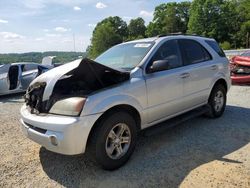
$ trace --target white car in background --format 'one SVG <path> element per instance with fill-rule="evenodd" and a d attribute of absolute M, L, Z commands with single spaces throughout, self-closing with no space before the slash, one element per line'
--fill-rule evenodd
<path fill-rule="evenodd" d="M 87 59 L 80 59 L 49 71 L 36 78 L 30 85 L 25 96 L 25 103 L 21 109 L 21 116 L 22 130 L 27 137 L 51 151 L 68 155 L 74 155 L 89 152 L 104 169 L 112 170 L 120 167 L 128 160 L 134 150 L 139 131 L 197 108 L 207 107 L 207 113 L 210 117 L 217 118 L 223 114 L 226 104 L 226 95 L 231 83 L 229 69 L 229 62 L 215 40 L 203 37 L 182 35 L 174 35 L 172 36 L 163 36 L 129 42 L 117 45 L 103 53 L 94 61 Z"/>
<path fill-rule="evenodd" d="M 0 65 L 0 96 L 3 95 L 16 93 L 25 92 L 27 89 L 29 85 L 36 77 L 54 67 L 51 63 L 52 63 L 52 58 L 51 61 L 49 57 L 45 57 L 42 62 L 42 64 L 27 62 L 21 62 L 8 64 Z"/>

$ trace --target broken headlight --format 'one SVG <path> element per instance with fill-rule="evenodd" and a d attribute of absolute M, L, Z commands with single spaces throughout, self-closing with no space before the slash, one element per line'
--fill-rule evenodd
<path fill-rule="evenodd" d="M 53 105 L 49 112 L 50 113 L 63 115 L 76 116 L 80 115 L 81 112 L 86 100 L 86 98 L 80 97 L 72 97 L 70 98 L 59 100 Z"/>

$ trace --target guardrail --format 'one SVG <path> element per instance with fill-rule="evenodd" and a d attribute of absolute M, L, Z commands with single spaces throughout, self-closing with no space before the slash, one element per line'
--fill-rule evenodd
<path fill-rule="evenodd" d="M 224 50 L 225 53 L 227 57 L 236 56 L 234 55 L 239 55 L 244 52 L 246 51 L 250 51 L 250 49 L 241 49 L 239 50 Z"/>

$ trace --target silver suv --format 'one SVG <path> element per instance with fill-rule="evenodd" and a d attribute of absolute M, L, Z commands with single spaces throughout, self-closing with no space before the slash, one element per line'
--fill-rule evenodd
<path fill-rule="evenodd" d="M 113 47 L 102 54 L 94 61 L 87 59 L 80 59 L 53 69 L 36 78 L 30 85 L 25 96 L 25 103 L 21 109 L 21 116 L 22 130 L 27 137 L 51 151 L 63 154 L 70 155 L 85 153 L 90 153 L 103 168 L 110 170 L 118 168 L 126 162 L 134 151 L 138 132 L 144 129 L 197 108 L 205 106 L 209 109 L 207 113 L 210 117 L 217 118 L 223 114 L 226 103 L 226 95 L 230 85 L 229 62 L 215 40 L 197 36 L 176 35 L 172 36 L 163 36 L 128 42 Z"/>

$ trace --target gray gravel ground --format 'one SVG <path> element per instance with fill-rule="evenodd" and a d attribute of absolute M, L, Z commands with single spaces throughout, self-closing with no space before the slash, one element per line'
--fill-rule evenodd
<path fill-rule="evenodd" d="M 20 95 L 14 95 L 6 97 L 0 97 L 0 187 L 140 187 L 200 187 L 250 187 L 250 87 L 240 86 L 233 86 L 228 95 L 228 104 L 224 116 L 218 119 L 214 120 L 201 117 L 190 120 L 166 131 L 160 134 L 149 137 L 141 136 L 135 152 L 128 163 L 118 170 L 111 172 L 100 169 L 95 163 L 83 156 L 64 156 L 50 152 L 29 140 L 25 138 L 21 132 L 19 124 L 19 110 L 23 102 Z"/>

